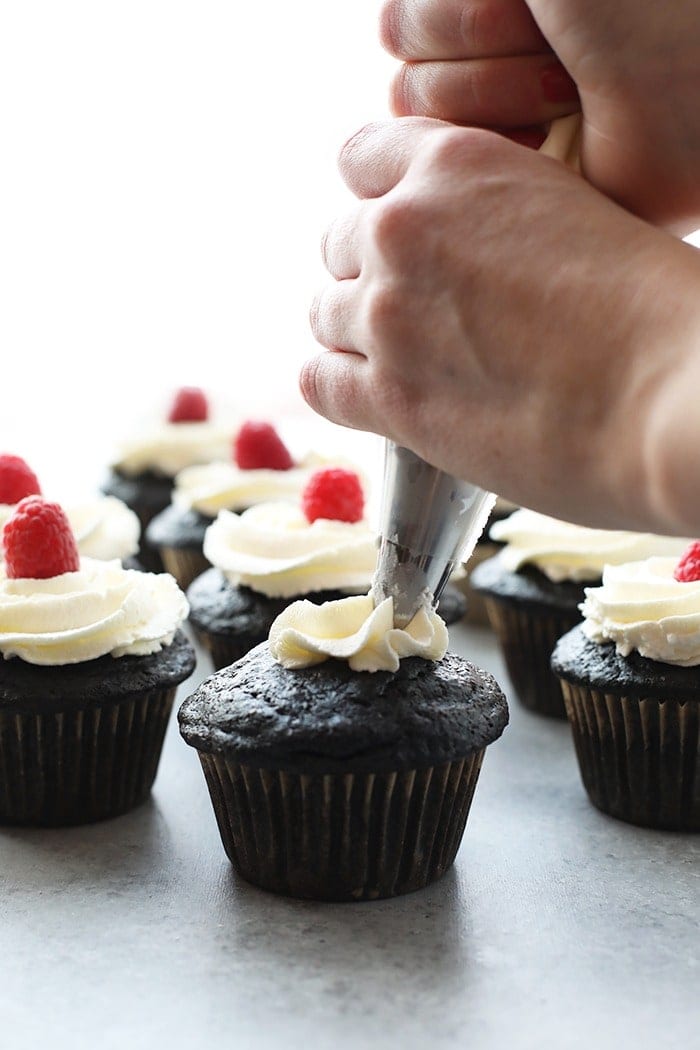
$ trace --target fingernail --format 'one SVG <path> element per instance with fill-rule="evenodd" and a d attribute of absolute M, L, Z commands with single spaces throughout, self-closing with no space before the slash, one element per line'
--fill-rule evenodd
<path fill-rule="evenodd" d="M 545 67 L 540 74 L 543 94 L 546 100 L 553 103 L 563 103 L 577 100 L 578 94 L 576 84 L 561 64 L 555 62 Z"/>

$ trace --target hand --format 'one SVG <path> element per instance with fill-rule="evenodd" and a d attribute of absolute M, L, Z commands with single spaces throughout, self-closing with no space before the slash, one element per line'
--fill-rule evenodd
<path fill-rule="evenodd" d="M 671 5 L 634 0 L 482 0 L 385 0 L 381 18 L 381 40 L 390 53 L 404 61 L 392 85 L 392 107 L 395 114 L 429 116 L 457 123 L 501 128 L 511 133 L 529 125 L 539 125 L 582 106 L 584 118 L 582 145 L 583 173 L 594 186 L 640 216 L 684 235 L 700 224 L 700 108 L 697 103 L 700 86 L 700 23 L 696 0 L 675 0 Z"/>
<path fill-rule="evenodd" d="M 301 375 L 302 393 L 313 409 L 337 423 L 389 436 L 444 469 L 545 513 L 595 526 L 637 528 L 686 534 L 700 530 L 700 515 L 691 529 L 670 479 L 677 467 L 666 456 L 674 419 L 695 427 L 700 352 L 700 258 L 695 249 L 625 212 L 559 163 L 491 133 L 410 117 L 367 127 L 345 145 L 339 161 L 345 180 L 360 200 L 354 212 L 330 227 L 324 243 L 325 264 L 337 282 L 319 294 L 311 313 L 315 337 L 330 350 L 307 363 Z M 690 445 L 700 449 L 700 432 Z"/>

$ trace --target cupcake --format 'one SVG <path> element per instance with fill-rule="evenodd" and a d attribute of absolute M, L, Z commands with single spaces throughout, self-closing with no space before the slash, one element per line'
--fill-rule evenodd
<path fill-rule="evenodd" d="M 521 509 L 491 527 L 490 536 L 504 545 L 498 554 L 482 563 L 471 574 L 471 586 L 484 596 L 490 622 L 497 635 L 516 696 L 530 710 L 552 717 L 565 718 L 566 714 L 560 683 L 550 670 L 550 657 L 557 639 L 581 621 L 580 604 L 584 598 L 584 583 L 599 582 L 604 565 L 622 563 L 655 554 L 678 556 L 688 543 L 686 539 L 622 531 L 591 529 L 556 520 L 529 510 Z"/>
<path fill-rule="evenodd" d="M 375 608 L 370 596 L 352 596 L 319 606 L 305 600 L 290 605 L 273 624 L 269 638 L 233 665 L 213 674 L 184 702 L 179 713 L 180 730 L 186 742 L 198 751 L 225 849 L 236 871 L 251 883 L 279 894 L 322 900 L 356 901 L 395 896 L 422 888 L 440 877 L 451 865 L 459 847 L 486 747 L 500 736 L 507 722 L 507 703 L 494 678 L 447 650 L 447 629 L 434 611 L 423 607 L 405 629 L 394 628 L 391 597 Z"/>
<path fill-rule="evenodd" d="M 204 537 L 206 531 L 221 510 L 240 511 L 260 503 L 281 500 L 298 500 L 312 473 L 318 469 L 322 461 L 317 455 L 311 453 L 296 462 L 273 426 L 266 422 L 247 421 L 240 428 L 226 458 L 220 461 L 184 470 L 177 475 L 171 504 L 154 518 L 147 529 L 147 539 L 159 552 L 166 569 L 172 573 L 185 591 L 194 578 L 211 566 L 204 552 Z"/>
<path fill-rule="evenodd" d="M 0 581 L 0 787 L 0 822 L 25 825 L 66 825 L 95 821 L 125 812 L 147 799 L 157 770 L 164 735 L 177 685 L 190 675 L 196 662 L 193 648 L 178 628 L 187 614 L 186 599 L 171 578 L 124 569 L 119 562 L 80 558 L 67 518 L 59 505 L 31 495 L 20 502 L 3 528 L 5 575 Z"/>
<path fill-rule="evenodd" d="M 223 509 L 205 532 L 204 555 L 212 567 L 197 577 L 187 590 L 190 613 L 189 621 L 202 647 L 210 653 L 216 670 L 232 663 L 267 638 L 273 621 L 293 601 L 303 596 L 316 604 L 368 592 L 377 561 L 377 535 L 364 516 L 364 492 L 357 473 L 340 468 L 328 468 L 312 473 L 299 502 L 262 503 L 238 514 Z M 446 623 L 463 609 L 464 597 L 454 588 L 446 588 L 437 610 Z"/>
<path fill-rule="evenodd" d="M 611 816 L 645 827 L 689 831 L 700 831 L 700 542 L 695 541 L 680 560 L 672 557 L 653 557 L 629 564 L 605 567 L 601 587 L 587 588 L 582 610 L 584 621 L 559 640 L 552 655 L 552 670 L 561 682 L 583 784 L 594 805 Z"/>
<path fill-rule="evenodd" d="M 489 536 L 491 526 L 512 514 L 517 508 L 515 504 L 501 497 L 497 496 L 483 531 L 478 538 L 468 561 L 462 566 L 462 570 L 453 580 L 466 597 L 464 616 L 469 623 L 481 626 L 489 626 L 490 624 L 484 596 L 471 586 L 471 574 L 478 565 L 497 554 L 503 545 Z"/>
<path fill-rule="evenodd" d="M 137 515 L 115 497 L 94 495 L 69 504 L 64 508 L 77 544 L 79 555 L 104 560 L 119 559 L 126 562 L 132 562 L 139 546 L 140 525 Z M 19 501 L 29 495 L 41 495 L 42 491 L 36 474 L 20 456 L 0 455 L 0 531 L 15 509 Z"/>
<path fill-rule="evenodd" d="M 145 533 L 150 520 L 170 504 L 175 476 L 186 467 L 225 459 L 228 455 L 235 428 L 229 423 L 212 420 L 208 400 L 200 387 L 183 387 L 176 390 L 165 418 L 142 432 L 122 442 L 101 488 L 103 493 L 120 499 L 138 515 L 142 532 L 138 558 L 143 567 L 151 571 L 162 571 L 163 565 L 157 550 L 151 546 Z"/>

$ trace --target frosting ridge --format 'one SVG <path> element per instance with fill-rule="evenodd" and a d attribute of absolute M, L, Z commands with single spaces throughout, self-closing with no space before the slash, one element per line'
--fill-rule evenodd
<path fill-rule="evenodd" d="M 582 628 L 588 638 L 599 643 L 613 641 L 620 656 L 626 656 L 634 650 L 649 659 L 685 667 L 700 665 L 700 581 L 678 582 L 673 575 L 678 559 L 674 557 L 651 557 L 645 560 L 617 566 L 605 566 L 601 587 L 586 588 L 586 597 L 580 607 L 585 619 Z"/>
<path fill-rule="evenodd" d="M 534 565 L 552 581 L 592 581 L 600 579 L 605 565 L 638 561 L 654 555 L 680 557 L 690 541 L 686 538 L 660 536 L 655 534 L 587 528 L 552 518 L 527 509 L 519 509 L 508 517 L 493 524 L 489 533 L 491 538 L 507 545 L 497 555 L 506 569 L 514 571 L 527 564 Z"/>
<path fill-rule="evenodd" d="M 393 600 L 389 597 L 375 607 L 371 595 L 360 595 L 318 605 L 305 600 L 293 603 L 278 616 L 270 629 L 269 642 L 271 654 L 284 668 L 297 669 L 313 665 L 330 658 L 346 660 L 352 670 L 397 672 L 401 658 L 416 656 L 431 660 L 441 660 L 447 650 L 448 634 L 444 623 L 432 608 L 422 607 L 405 628 L 394 627 Z"/>
<path fill-rule="evenodd" d="M 188 602 L 172 577 L 167 574 L 154 574 L 124 569 L 118 560 L 107 561 L 82 557 L 79 571 L 44 579 L 3 579 L 0 583 L 0 652 L 5 659 L 17 657 L 29 663 L 52 666 L 71 664 L 91 660 L 110 653 L 114 657 L 155 653 L 172 642 L 175 632 L 188 614 Z"/>

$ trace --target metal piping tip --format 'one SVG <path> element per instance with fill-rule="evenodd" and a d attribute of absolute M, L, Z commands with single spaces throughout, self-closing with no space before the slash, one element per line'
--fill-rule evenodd
<path fill-rule="evenodd" d="M 436 605 L 447 581 L 457 565 L 469 557 L 485 525 L 496 498 L 493 494 L 435 468 L 410 451 L 392 442 L 386 442 L 384 480 L 380 527 L 380 547 L 371 592 L 376 605 L 387 597 L 393 597 L 395 624 L 405 627 L 422 605 Z"/>

